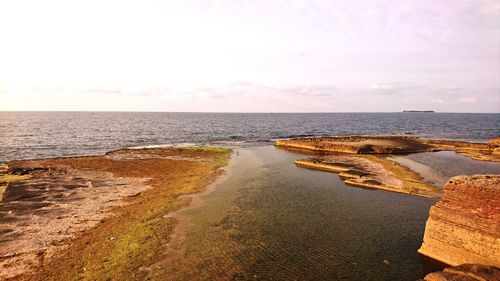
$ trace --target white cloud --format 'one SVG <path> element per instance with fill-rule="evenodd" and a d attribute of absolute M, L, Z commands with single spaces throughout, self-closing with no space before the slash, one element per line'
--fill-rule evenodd
<path fill-rule="evenodd" d="M 459 102 L 464 103 L 475 103 L 477 102 L 477 98 L 475 97 L 467 97 L 465 98 L 461 98 L 460 97 Z"/>
<path fill-rule="evenodd" d="M 441 104 L 445 103 L 445 101 L 441 99 L 439 99 L 433 98 L 431 101 L 431 103 L 436 104 Z"/>
<path fill-rule="evenodd" d="M 60 100 L 67 100 L 68 110 L 72 109 L 70 101 L 80 104 L 98 105 L 112 111 L 119 106 L 144 110 L 161 108 L 167 110 L 221 110 L 237 108 L 246 111 L 273 110 L 326 110 L 373 111 L 396 110 L 406 103 L 402 96 L 412 98 L 412 106 L 424 106 L 446 100 L 442 109 L 453 110 L 498 111 L 499 106 L 486 100 L 495 94 L 480 92 L 482 87 L 500 87 L 500 60 L 498 19 L 500 15 L 500 2 L 487 0 L 470 1 L 400 0 L 374 1 L 306 1 L 214 1 L 118 0 L 100 1 L 28 0 L 0 1 L 0 92 L 2 109 L 49 109 Z M 30 108 L 25 108 L 19 97 L 33 101 Z M 354 101 L 350 104 L 333 102 L 346 99 Z M 160 107 L 157 100 L 172 102 Z M 251 85 L 245 85 L 237 81 L 249 81 Z M 217 98 L 219 104 L 208 104 Z M 143 97 L 145 102 L 136 102 Z"/>
<path fill-rule="evenodd" d="M 405 91 L 420 88 L 424 87 L 423 86 L 413 85 L 415 84 L 404 82 L 395 82 L 391 83 L 375 83 L 370 85 L 367 89 L 370 92 L 389 95 L 390 94 L 395 94 L 405 92 Z"/>
<path fill-rule="evenodd" d="M 371 90 L 391 90 L 395 88 L 395 85 L 391 84 L 373 84 L 368 88 Z"/>

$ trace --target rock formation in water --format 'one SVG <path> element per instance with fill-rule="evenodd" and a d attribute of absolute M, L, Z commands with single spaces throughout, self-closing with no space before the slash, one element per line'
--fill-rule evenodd
<path fill-rule="evenodd" d="M 277 140 L 275 145 L 287 148 L 303 149 L 324 152 L 336 152 L 360 154 L 396 154 L 431 151 L 432 147 L 419 141 L 419 138 L 410 136 L 345 136 L 343 137 L 317 137 L 307 138 L 285 139 Z"/>
<path fill-rule="evenodd" d="M 489 143 L 494 144 L 500 145 L 500 137 L 496 137 L 498 138 L 494 138 L 489 141 Z"/>
<path fill-rule="evenodd" d="M 436 272 L 431 273 L 425 276 L 424 280 L 427 281 L 477 281 L 496 280 L 500 280 L 500 268 L 494 266 L 490 266 L 477 264 L 464 264 L 459 266 L 447 268 L 442 271 Z"/>
<path fill-rule="evenodd" d="M 500 162 L 500 145 L 498 142 L 498 138 L 490 140 L 488 143 L 475 143 L 462 141 L 440 140 L 435 140 L 421 139 L 422 142 L 433 147 L 435 151 L 454 151 L 475 160 L 483 161 L 487 161 Z"/>
<path fill-rule="evenodd" d="M 454 151 L 475 160 L 490 161 L 500 161 L 500 139 L 493 139 L 486 143 L 474 143 L 461 141 L 439 140 L 432 140 L 411 136 L 341 136 L 337 137 L 317 137 L 286 139 L 277 140 L 274 145 L 288 149 L 312 151 L 323 156 L 298 160 L 294 163 L 300 167 L 337 173 L 347 184 L 360 187 L 383 190 L 425 197 L 439 197 L 442 190 L 434 188 L 429 182 L 424 181 L 422 177 L 415 172 L 392 161 L 387 156 L 395 154 L 405 154 L 422 152 L 447 151 Z"/>
<path fill-rule="evenodd" d="M 444 194 L 440 201 L 430 209 L 429 218 L 426 225 L 423 244 L 418 252 L 422 255 L 452 266 L 456 266 L 467 263 L 472 264 L 482 264 L 500 267 L 500 175 L 476 175 L 474 176 L 459 176 L 451 178 L 445 186 Z"/>
<path fill-rule="evenodd" d="M 434 187 L 423 179 L 419 174 L 385 157 L 381 157 L 373 155 L 332 154 L 313 158 L 296 160 L 295 164 L 299 167 L 336 173 L 346 184 L 359 187 L 371 189 L 376 189 L 424 197 L 437 198 L 441 194 L 440 189 Z"/>
<path fill-rule="evenodd" d="M 281 139 L 276 141 L 275 145 L 283 148 L 306 150 L 324 153 L 374 154 L 404 154 L 422 152 L 445 151 L 454 151 L 476 160 L 500 162 L 500 145 L 498 140 L 494 139 L 487 143 L 476 143 L 460 141 L 442 140 L 432 140 L 411 136 L 343 136 L 341 137 L 318 137 L 287 139 Z"/>

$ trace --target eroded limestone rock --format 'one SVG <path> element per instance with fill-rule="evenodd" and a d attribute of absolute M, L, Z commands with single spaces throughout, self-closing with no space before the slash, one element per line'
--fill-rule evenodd
<path fill-rule="evenodd" d="M 419 138 L 411 136 L 343 136 L 341 137 L 322 137 L 302 138 L 277 140 L 275 145 L 288 148 L 302 149 L 323 152 L 336 152 L 360 154 L 395 154 L 421 152 L 432 151 L 432 146 L 421 142 Z"/>
<path fill-rule="evenodd" d="M 500 268 L 493 266 L 484 265 L 478 264 L 462 264 L 462 265 L 454 267 L 447 268 L 442 271 L 436 272 L 431 273 L 425 276 L 424 280 L 428 281 L 485 281 L 500 280 Z"/>
<path fill-rule="evenodd" d="M 361 154 L 405 154 L 423 152 L 446 151 L 454 151 L 475 160 L 486 161 L 500 162 L 500 145 L 497 137 L 486 143 L 477 143 L 460 141 L 444 140 L 433 140 L 412 136 L 342 136 L 340 137 L 318 137 L 287 139 L 276 140 L 276 146 L 292 149 L 306 150 L 323 153 L 338 153 Z"/>
<path fill-rule="evenodd" d="M 370 155 L 337 154 L 307 159 L 296 160 L 295 164 L 300 167 L 317 170 L 338 173 L 340 177 L 345 183 L 349 185 L 371 189 L 376 189 L 424 197 L 436 198 L 440 196 L 440 190 L 434 187 L 429 183 L 424 181 L 421 176 L 407 168 L 385 157 L 381 157 Z"/>
<path fill-rule="evenodd" d="M 429 218 L 426 225 L 423 246 L 417 251 L 423 255 L 452 266 L 456 266 L 464 263 L 489 265 L 500 267 L 500 175 L 477 175 L 473 176 L 460 176 L 454 177 L 446 184 L 443 197 L 435 206 L 431 207 Z"/>

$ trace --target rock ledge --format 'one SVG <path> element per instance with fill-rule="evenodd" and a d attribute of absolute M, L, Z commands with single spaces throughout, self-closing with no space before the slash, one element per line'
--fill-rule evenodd
<path fill-rule="evenodd" d="M 418 252 L 423 255 L 452 266 L 457 266 L 463 264 L 482 264 L 500 267 L 500 175 L 477 175 L 473 176 L 459 176 L 451 178 L 445 187 L 444 196 L 435 206 L 431 207 L 428 221 L 426 225 L 423 244 Z"/>

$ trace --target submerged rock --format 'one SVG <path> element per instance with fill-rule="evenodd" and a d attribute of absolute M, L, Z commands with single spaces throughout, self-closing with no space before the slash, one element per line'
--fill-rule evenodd
<path fill-rule="evenodd" d="M 493 266 L 484 265 L 478 264 L 462 264 L 462 265 L 454 267 L 447 268 L 442 271 L 436 272 L 431 273 L 425 276 L 424 280 L 427 281 L 473 281 L 500 280 L 500 268 Z"/>
<path fill-rule="evenodd" d="M 500 137 L 496 137 L 498 138 L 494 138 L 490 140 L 489 139 L 489 143 L 493 144 L 500 145 Z"/>

